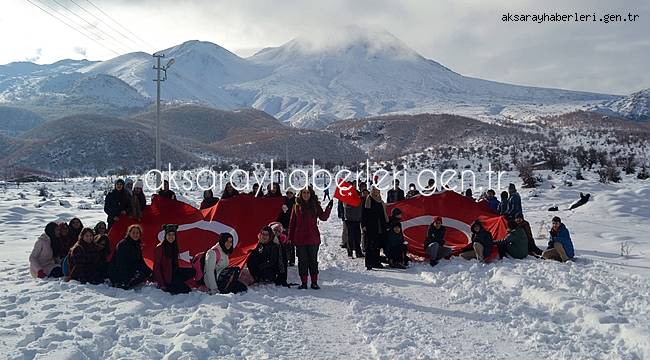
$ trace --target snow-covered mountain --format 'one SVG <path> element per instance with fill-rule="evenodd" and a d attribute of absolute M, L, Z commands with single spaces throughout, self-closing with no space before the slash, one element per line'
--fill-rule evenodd
<path fill-rule="evenodd" d="M 193 102 L 224 109 L 253 107 L 299 127 L 322 127 L 338 119 L 405 113 L 449 113 L 479 117 L 503 118 L 518 114 L 555 113 L 588 108 L 621 100 L 621 96 L 513 85 L 465 77 L 434 61 L 423 57 L 387 31 L 353 27 L 347 27 L 322 39 L 311 36 L 301 36 L 279 47 L 264 49 L 251 57 L 244 59 L 211 42 L 190 41 L 162 51 L 167 59 L 176 59 L 163 86 L 162 96 L 165 101 Z M 115 84 L 115 95 L 96 99 L 118 106 L 128 103 L 139 106 L 155 97 L 153 60 L 150 54 L 135 52 L 101 62 L 77 62 L 69 60 L 46 66 L 26 63 L 16 63 L 0 67 L 0 102 L 17 103 L 30 99 L 34 102 L 43 97 L 53 101 L 43 83 L 49 77 L 68 76 L 57 81 L 79 80 L 83 76 L 108 75 L 119 79 L 135 90 L 130 92 Z M 134 92 L 143 98 L 134 99 Z"/>
<path fill-rule="evenodd" d="M 608 102 L 597 108 L 596 110 L 605 113 L 610 113 L 635 120 L 650 120 L 650 88 L 634 93 L 619 99 Z"/>

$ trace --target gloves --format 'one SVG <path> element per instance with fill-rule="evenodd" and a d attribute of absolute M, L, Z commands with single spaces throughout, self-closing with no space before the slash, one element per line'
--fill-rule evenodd
<path fill-rule="evenodd" d="M 330 199 L 330 200 L 327 205 L 327 207 L 330 207 L 330 209 L 333 205 L 333 199 Z"/>
<path fill-rule="evenodd" d="M 43 270 L 39 270 L 37 274 L 37 277 L 42 279 L 43 278 L 47 277 L 47 276 Z"/>

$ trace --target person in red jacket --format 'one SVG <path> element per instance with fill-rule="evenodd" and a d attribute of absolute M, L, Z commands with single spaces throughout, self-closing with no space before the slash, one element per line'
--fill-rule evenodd
<path fill-rule="evenodd" d="M 306 289 L 307 285 L 308 277 L 311 276 L 311 289 L 320 289 L 318 283 L 318 256 L 319 246 L 321 242 L 318 226 L 318 220 L 325 221 L 328 219 L 334 202 L 330 200 L 324 211 L 311 185 L 301 190 L 292 211 L 290 220 L 288 236 L 288 241 L 296 246 L 296 251 L 298 258 L 298 268 L 301 281 L 301 285 L 298 289 Z"/>
<path fill-rule="evenodd" d="M 179 225 L 171 224 L 165 224 L 163 227 L 165 234 L 164 240 L 155 248 L 153 276 L 155 281 L 162 290 L 172 294 L 189 293 L 191 290 L 185 282 L 195 275 L 194 269 L 188 268 L 178 268 L 178 245 L 176 241 L 176 233 Z"/>

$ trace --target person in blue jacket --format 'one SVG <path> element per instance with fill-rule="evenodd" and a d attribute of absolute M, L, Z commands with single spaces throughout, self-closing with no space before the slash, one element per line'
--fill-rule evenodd
<path fill-rule="evenodd" d="M 563 262 L 566 262 L 574 257 L 574 250 L 569 231 L 563 223 L 562 223 L 560 218 L 556 216 L 552 220 L 552 227 L 549 238 L 548 247 L 542 254 L 542 258 L 556 260 Z"/>
<path fill-rule="evenodd" d="M 487 200 L 489 206 L 494 212 L 498 213 L 498 210 L 500 202 L 496 197 L 496 193 L 493 189 L 489 189 L 486 194 L 487 194 L 486 200 Z"/>
<path fill-rule="evenodd" d="M 505 214 L 510 220 L 514 220 L 517 214 L 523 213 L 522 208 L 520 195 L 518 193 L 514 184 L 510 182 L 508 189 L 509 194 L 507 207 L 506 214 Z"/>

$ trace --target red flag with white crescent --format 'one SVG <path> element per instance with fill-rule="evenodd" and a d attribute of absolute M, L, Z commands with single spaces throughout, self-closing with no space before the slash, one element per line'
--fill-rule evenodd
<path fill-rule="evenodd" d="M 361 202 L 360 195 L 356 190 L 353 185 L 345 181 L 340 181 L 337 186 L 335 191 L 334 198 L 336 198 L 342 202 L 349 205 L 354 207 L 358 206 Z"/>
<path fill-rule="evenodd" d="M 116 244 L 125 237 L 128 226 L 137 223 L 144 229 L 141 239 L 143 256 L 148 266 L 153 268 L 154 248 L 164 239 L 163 224 L 175 224 L 179 225 L 177 236 L 179 251 L 179 267 L 191 267 L 191 259 L 196 254 L 205 251 L 217 243 L 220 233 L 228 232 L 232 235 L 235 248 L 229 259 L 230 265 L 244 267 L 249 250 L 254 249 L 257 244 L 257 235 L 260 229 L 276 219 L 283 203 L 283 197 L 265 198 L 254 197 L 250 195 L 241 195 L 219 201 L 215 206 L 202 210 L 197 209 L 186 203 L 154 195 L 151 204 L 144 209 L 140 223 L 127 216 L 121 216 L 119 221 L 115 222 L 109 232 L 109 237 L 111 244 L 111 249 L 115 249 Z"/>
<path fill-rule="evenodd" d="M 427 235 L 428 227 L 437 216 L 443 217 L 443 225 L 447 230 L 445 234 L 445 246 L 451 247 L 456 254 L 471 241 L 471 225 L 476 219 L 480 220 L 484 228 L 491 233 L 494 240 L 500 240 L 504 238 L 507 232 L 507 220 L 502 216 L 496 215 L 486 206 L 453 191 L 445 191 L 427 196 L 422 195 L 387 205 L 388 214 L 395 208 L 399 208 L 402 212 L 402 226 L 405 238 L 408 242 L 408 252 L 424 258 L 425 254 L 423 246 Z M 493 249 L 493 255 L 496 255 L 496 245 Z"/>

